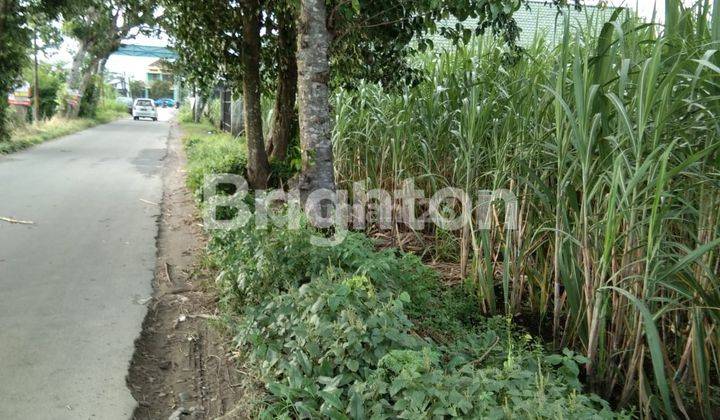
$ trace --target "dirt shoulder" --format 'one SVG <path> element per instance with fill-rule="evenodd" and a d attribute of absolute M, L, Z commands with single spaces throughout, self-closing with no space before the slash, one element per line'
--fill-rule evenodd
<path fill-rule="evenodd" d="M 235 408 L 242 395 L 238 371 L 230 358 L 232 349 L 228 339 L 212 322 L 217 313 L 217 295 L 207 285 L 213 281 L 215 275 L 202 267 L 200 260 L 206 243 L 193 198 L 185 184 L 185 157 L 177 124 L 173 123 L 168 144 L 168 154 L 165 160 L 163 177 L 164 189 L 157 241 L 157 261 L 154 280 L 154 295 L 148 303 L 148 312 L 143 324 L 143 331 L 137 343 L 127 380 L 128 386 L 138 403 L 133 419 L 212 419 L 237 412 Z M 230 418 L 241 418 L 241 415 L 230 414 Z"/>

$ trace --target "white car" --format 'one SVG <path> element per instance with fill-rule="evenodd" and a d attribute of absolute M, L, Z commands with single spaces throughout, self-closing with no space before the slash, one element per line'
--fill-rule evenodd
<path fill-rule="evenodd" d="M 153 100 L 148 98 L 139 98 L 135 100 L 133 107 L 132 113 L 134 120 L 138 120 L 141 118 L 149 118 L 153 120 L 153 121 L 157 121 L 158 117 L 156 108 Z"/>

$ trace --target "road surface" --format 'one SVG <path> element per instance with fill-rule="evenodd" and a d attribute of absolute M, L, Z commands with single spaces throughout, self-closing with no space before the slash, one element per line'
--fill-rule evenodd
<path fill-rule="evenodd" d="M 170 125 L 166 122 L 135 121 L 124 119 L 41 145 L 0 159 L 0 217 L 35 222 L 31 226 L 0 221 L 0 419 L 128 419 L 136 403 L 125 385 L 128 367 L 146 310 L 145 304 L 151 295 L 156 252 L 157 219 L 162 195 L 161 167 Z"/>

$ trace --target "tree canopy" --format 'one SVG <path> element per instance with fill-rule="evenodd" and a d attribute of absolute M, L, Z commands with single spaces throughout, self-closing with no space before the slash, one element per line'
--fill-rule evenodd
<path fill-rule="evenodd" d="M 90 99 L 93 95 L 86 95 L 86 90 L 93 77 L 111 54 L 119 48 L 123 39 L 131 38 L 142 32 L 150 32 L 155 24 L 154 11 L 157 3 L 150 0 L 82 0 L 86 2 L 87 9 L 85 13 L 75 15 L 66 19 L 64 23 L 64 29 L 67 34 L 78 40 L 79 48 L 73 60 L 67 83 L 69 89 L 76 92 L 84 100 Z M 69 117 L 77 116 L 80 108 L 71 106 L 66 101 L 65 108 L 65 115 Z"/>
<path fill-rule="evenodd" d="M 260 66 L 260 82 L 256 94 L 276 90 L 274 119 L 270 137 L 265 143 L 261 130 L 248 130 L 247 124 L 257 125 L 257 121 L 245 119 L 249 148 L 265 144 L 271 157 L 283 159 L 294 133 L 297 69 L 295 59 L 297 29 L 295 25 L 299 15 L 298 1 L 256 2 L 259 9 L 259 28 L 246 28 L 257 23 L 246 19 L 248 11 L 255 2 L 231 2 L 212 0 L 200 3 L 193 0 L 162 0 L 164 11 L 161 22 L 171 37 L 179 56 L 176 68 L 203 93 L 220 81 L 238 93 L 246 82 L 248 67 Z M 467 41 L 470 35 L 490 30 L 503 36 L 511 47 L 519 34 L 511 14 L 521 6 L 521 0 L 394 0 L 332 0 L 327 3 L 327 27 L 330 37 L 329 61 L 331 85 L 351 85 L 359 80 L 379 81 L 388 86 L 411 80 L 414 72 L 407 57 L 431 44 L 427 36 L 437 32 L 457 42 Z M 473 30 L 461 28 L 436 28 L 436 20 L 454 15 L 460 20 L 473 19 L 478 23 Z M 249 150 L 250 156 L 259 156 L 260 162 L 249 161 L 250 172 L 255 172 L 254 167 L 267 167 L 265 151 Z M 262 32 L 258 54 L 254 52 L 247 36 Z M 248 60 L 248 55 L 258 58 Z"/>
<path fill-rule="evenodd" d="M 54 19 L 60 12 L 71 10 L 70 4 L 64 0 L 0 0 L 0 141 L 6 140 L 9 135 L 6 125 L 7 94 L 15 87 L 21 75 L 23 67 L 28 61 L 28 53 L 32 46 L 33 33 L 29 25 L 34 16 L 42 16 L 49 20 Z"/>

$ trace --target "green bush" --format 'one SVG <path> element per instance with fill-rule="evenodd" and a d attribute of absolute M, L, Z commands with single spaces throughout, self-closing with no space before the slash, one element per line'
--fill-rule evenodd
<path fill-rule="evenodd" d="M 247 349 L 250 361 L 259 371 L 272 398 L 265 409 L 265 417 L 288 416 L 292 417 L 409 418 L 456 416 L 471 418 L 602 418 L 616 416 L 598 396 L 583 394 L 578 375 L 583 358 L 570 353 L 546 356 L 538 343 L 528 335 L 520 333 L 502 319 L 462 321 L 462 303 L 455 300 L 464 294 L 442 293 L 435 276 L 416 259 L 389 251 L 374 251 L 371 242 L 360 234 L 352 234 L 339 246 L 324 248 L 308 247 L 309 235 L 319 233 L 306 226 L 294 231 L 283 228 L 259 229 L 249 226 L 238 232 L 216 234 L 210 248 L 223 272 L 219 278 L 224 311 L 238 320 L 235 327 L 237 344 Z M 448 328 L 446 343 L 440 343 L 425 333 L 434 326 Z"/>
<path fill-rule="evenodd" d="M 426 348 L 422 351 L 408 350 L 393 350 L 380 360 L 379 367 L 366 383 L 358 384 L 356 389 L 362 392 L 364 401 L 370 402 L 368 410 L 355 417 L 390 418 L 412 418 L 443 417 L 528 419 L 533 418 L 574 418 L 612 418 L 617 417 L 600 398 L 579 393 L 579 388 L 569 385 L 554 374 L 545 375 L 542 370 L 547 364 L 536 370 L 529 370 L 518 364 L 506 363 L 500 366 L 485 366 L 477 368 L 470 362 L 456 368 L 443 368 L 440 356 Z M 561 356 L 562 362 L 577 369 L 577 360 L 567 356 Z"/>
<path fill-rule="evenodd" d="M 47 63 L 39 63 L 38 74 L 40 93 L 40 119 L 49 119 L 55 114 L 57 107 L 57 99 L 58 93 L 62 86 L 66 77 L 66 72 L 60 68 Z M 23 76 L 25 80 L 33 80 L 33 68 L 29 66 L 23 71 Z"/>
<path fill-rule="evenodd" d="M 129 82 L 130 96 L 134 99 L 146 97 L 146 85 L 144 81 L 138 80 L 132 80 Z"/>
<path fill-rule="evenodd" d="M 169 80 L 155 80 L 150 83 L 149 94 L 151 98 L 155 99 L 168 98 L 172 98 L 174 93 L 174 89 L 173 82 Z"/>
<path fill-rule="evenodd" d="M 201 192 L 204 182 L 204 176 L 211 174 L 229 173 L 246 176 L 247 159 L 244 138 L 235 138 L 228 133 L 220 132 L 215 132 L 213 128 L 203 124 L 188 124 L 184 127 L 189 134 L 186 138 L 185 143 L 189 162 L 187 178 L 188 186 L 201 197 Z"/>
<path fill-rule="evenodd" d="M 578 375 L 583 358 L 570 353 L 546 356 L 540 344 L 501 318 L 479 319 L 461 287 L 449 288 L 441 286 L 435 273 L 423 265 L 417 257 L 392 250 L 375 251 L 372 241 L 360 233 L 349 233 L 344 242 L 334 247 L 309 247 L 310 236 L 321 234 L 305 224 L 298 229 L 271 227 L 260 230 L 251 224 L 238 231 L 213 234 L 210 248 L 214 263 L 223 270 L 218 278 L 222 309 L 235 322 L 237 344 L 247 349 L 250 363 L 258 369 L 270 395 L 264 416 L 379 418 L 415 418 L 445 416 L 504 418 L 587 418 L 616 416 L 598 396 L 583 394 Z"/>
<path fill-rule="evenodd" d="M 207 118 L 211 125 L 218 129 L 220 128 L 221 119 L 222 115 L 220 99 L 216 98 L 211 98 L 208 102 L 205 109 L 204 116 Z"/>
<path fill-rule="evenodd" d="M 194 119 L 193 115 L 192 108 L 189 103 L 189 101 L 183 103 L 179 109 L 178 114 L 178 121 L 182 123 L 193 123 Z"/>
<path fill-rule="evenodd" d="M 100 75 L 95 75 L 91 77 L 91 81 L 80 101 L 80 108 L 78 114 L 81 118 L 91 118 L 89 119 L 96 118 L 99 99 L 99 93 L 98 84 L 100 80 Z"/>
<path fill-rule="evenodd" d="M 251 356 L 267 382 L 267 389 L 276 399 L 264 413 L 269 417 L 292 413 L 305 417 L 343 415 L 350 401 L 361 396 L 352 394 L 351 385 L 369 378 L 383 356 L 392 349 L 416 348 L 421 342 L 410 334 L 411 323 L 404 314 L 403 302 L 408 300 L 407 293 L 397 298 L 385 292 L 376 293 L 366 277 L 352 277 L 340 282 L 325 277 L 269 299 L 259 306 L 250 308 L 239 327 L 238 344 L 252 346 Z"/>
<path fill-rule="evenodd" d="M 409 315 L 427 329 L 432 328 L 443 329 L 446 334 L 462 329 L 462 320 L 468 325 L 475 319 L 472 298 L 458 290 L 441 287 L 435 272 L 422 264 L 417 256 L 410 254 L 399 254 L 393 249 L 377 251 L 372 241 L 362 233 L 348 232 L 346 238 L 339 245 L 330 247 L 317 247 L 309 246 L 311 236 L 319 234 L 306 225 L 299 229 L 277 228 L 270 222 L 268 227 L 259 230 L 251 222 L 241 230 L 215 233 L 211 241 L 210 248 L 219 266 L 223 268 L 221 277 L 224 287 L 223 300 L 231 305 L 230 310 L 238 311 L 247 304 L 261 303 L 267 296 L 299 287 L 326 273 L 330 266 L 333 270 L 366 277 L 376 284 L 396 293 L 408 292 L 413 301 L 407 308 Z M 435 310 L 428 314 L 425 308 L 433 306 Z"/>

